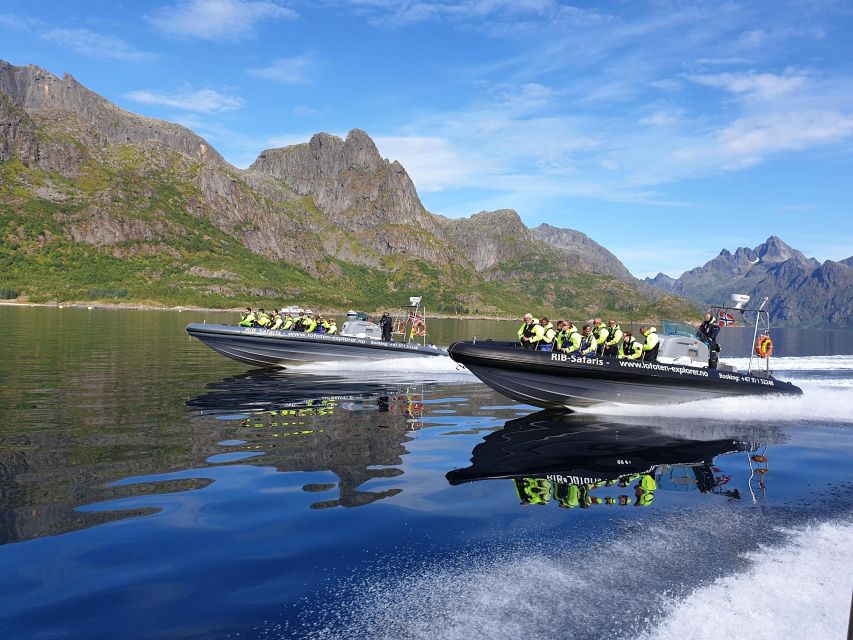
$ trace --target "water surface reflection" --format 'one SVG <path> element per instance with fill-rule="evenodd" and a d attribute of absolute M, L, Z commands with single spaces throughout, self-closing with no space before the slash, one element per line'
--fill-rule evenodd
<path fill-rule="evenodd" d="M 765 490 L 764 475 L 767 471 L 767 441 L 778 442 L 781 436 L 772 429 L 751 430 L 749 437 L 717 437 L 720 430 L 696 427 L 617 422 L 596 416 L 543 411 L 506 422 L 503 428 L 488 435 L 473 449 L 470 467 L 450 471 L 446 477 L 452 486 L 475 481 L 508 479 L 513 481 L 521 506 L 553 504 L 563 508 L 588 508 L 594 505 L 621 506 L 650 506 L 658 491 L 690 491 L 741 499 L 742 495 L 727 467 L 737 465 L 750 471 L 746 485 L 752 496 Z"/>
<path fill-rule="evenodd" d="M 284 472 L 331 471 L 336 478 L 336 482 L 303 484 L 302 490 L 324 498 L 311 503 L 311 508 L 350 507 L 362 506 L 401 493 L 399 486 L 376 491 L 359 490 L 360 485 L 377 478 L 393 478 L 402 474 L 402 457 L 407 453 L 405 442 L 423 426 L 425 391 L 432 395 L 443 393 L 441 386 L 407 384 L 392 376 L 366 381 L 337 376 L 303 375 L 284 372 L 257 371 L 227 378 L 209 385 L 207 392 L 186 403 L 193 412 L 191 421 L 206 423 L 228 437 L 235 451 L 264 451 L 264 456 L 254 461 Z"/>

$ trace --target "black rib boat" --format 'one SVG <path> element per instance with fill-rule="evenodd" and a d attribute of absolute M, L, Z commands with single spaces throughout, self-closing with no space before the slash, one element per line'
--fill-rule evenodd
<path fill-rule="evenodd" d="M 595 355 L 583 356 L 556 351 L 530 350 L 515 342 L 480 341 L 454 342 L 447 351 L 453 360 L 465 366 L 484 383 L 511 399 L 545 408 L 576 408 L 606 403 L 662 405 L 733 396 L 802 395 L 801 389 L 790 383 L 773 378 L 769 368 L 773 348 L 770 338 L 770 319 L 765 307 L 769 299 L 765 297 L 758 308 L 744 308 L 750 297 L 736 293 L 731 297 L 736 306 L 713 307 L 718 316 L 734 320 L 734 314 L 741 318 L 748 313 L 755 318 L 753 337 L 757 359 L 755 368 L 751 354 L 747 372 L 742 372 L 717 360 L 718 345 L 686 323 L 665 321 L 659 340 L 658 354 L 654 362 Z"/>
<path fill-rule="evenodd" d="M 528 350 L 513 342 L 479 341 L 475 342 L 454 342 L 447 350 L 453 360 L 464 365 L 483 382 L 503 395 L 518 401 L 545 408 L 584 407 L 607 402 L 634 404 L 669 404 L 729 396 L 781 394 L 801 395 L 802 391 L 792 384 L 758 372 L 744 373 L 677 364 L 669 364 L 603 357 L 572 356 L 561 353 Z"/>

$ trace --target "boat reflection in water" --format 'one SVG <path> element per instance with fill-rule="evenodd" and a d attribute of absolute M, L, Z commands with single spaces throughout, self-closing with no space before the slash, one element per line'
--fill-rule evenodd
<path fill-rule="evenodd" d="M 755 499 L 756 490 L 763 493 L 767 459 L 765 445 L 760 455 L 757 451 L 763 445 L 738 437 L 703 438 L 702 430 L 617 422 L 595 416 L 543 411 L 522 418 L 508 421 L 502 429 L 488 435 L 473 451 L 470 467 L 449 472 L 446 477 L 452 486 L 479 480 L 508 479 L 513 480 L 521 505 L 544 505 L 552 502 L 563 508 L 588 508 L 594 505 L 627 506 L 650 506 L 660 490 L 686 491 L 690 490 L 740 499 L 743 492 L 731 481 L 734 475 L 751 472 L 744 485 Z M 727 473 L 713 462 L 716 457 L 735 453 L 743 454 L 735 459 L 738 469 L 737 474 Z M 778 437 L 766 431 L 757 435 L 774 439 Z"/>
<path fill-rule="evenodd" d="M 363 383 L 346 377 L 310 375 L 264 370 L 235 376 L 207 385 L 208 392 L 187 402 L 187 406 L 194 411 L 193 421 L 217 420 L 210 425 L 234 440 L 231 449 L 238 454 L 243 450 L 248 456 L 254 451 L 264 454 L 256 458 L 241 458 L 240 461 L 275 467 L 278 471 L 295 472 L 332 471 L 339 481 L 303 484 L 301 489 L 319 495 L 335 491 L 337 496 L 318 500 L 309 506 L 316 509 L 340 506 L 351 507 L 364 505 L 400 493 L 399 488 L 370 491 L 358 490 L 361 485 L 372 479 L 401 476 L 402 456 L 407 453 L 404 443 L 422 427 L 423 391 L 421 386 L 402 383 L 390 377 Z"/>

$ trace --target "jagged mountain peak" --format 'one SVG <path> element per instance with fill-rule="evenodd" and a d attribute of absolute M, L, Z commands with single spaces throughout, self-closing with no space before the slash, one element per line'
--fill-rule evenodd
<path fill-rule="evenodd" d="M 790 325 L 811 326 L 829 325 L 838 326 L 850 326 L 850 315 L 847 311 L 853 311 L 853 271 L 843 262 L 826 261 L 823 265 L 788 245 L 779 236 L 771 235 L 765 242 L 752 249 L 740 247 L 733 254 L 725 250 L 701 267 L 694 268 L 673 281 L 657 278 L 645 281 L 659 288 L 709 304 L 717 304 L 733 293 L 747 293 L 757 300 L 764 296 L 770 297 L 769 309 L 775 321 Z"/>
<path fill-rule="evenodd" d="M 510 209 L 500 209 L 493 211 L 481 211 L 470 216 L 470 222 L 475 225 L 491 227 L 499 233 L 513 232 L 526 234 L 529 230 L 524 224 L 516 210 Z"/>
<path fill-rule="evenodd" d="M 314 134 L 308 143 L 266 150 L 259 155 L 248 171 L 269 176 L 280 181 L 298 194 L 311 196 L 315 205 L 332 217 L 344 228 L 351 231 L 361 231 L 385 224 L 410 225 L 435 233 L 440 227 L 439 221 L 426 211 L 420 201 L 412 181 L 401 165 L 382 158 L 374 142 L 367 133 L 359 129 L 352 129 L 344 139 L 328 133 Z"/>
<path fill-rule="evenodd" d="M 800 252 L 793 249 L 778 237 L 773 235 L 755 249 L 760 259 L 769 262 L 782 262 L 790 259 L 793 257 L 800 257 L 805 260 L 805 257 Z"/>
<path fill-rule="evenodd" d="M 138 115 L 123 109 L 81 84 L 68 72 L 60 78 L 52 73 L 35 65 L 16 66 L 0 59 L 0 96 L 5 96 L 14 106 L 38 121 L 39 125 L 70 132 L 91 146 L 118 145 L 142 145 L 152 143 L 173 149 L 198 161 L 227 164 L 215 149 L 205 140 L 187 128 L 174 123 Z M 40 140 L 36 141 L 29 158 L 35 161 L 43 155 L 39 148 Z M 44 168 L 60 169 L 65 164 L 56 158 L 52 166 Z"/>

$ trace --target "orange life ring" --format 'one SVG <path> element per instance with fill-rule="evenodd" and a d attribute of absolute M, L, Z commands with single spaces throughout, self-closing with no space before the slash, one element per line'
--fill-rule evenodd
<path fill-rule="evenodd" d="M 762 358 L 766 358 L 772 356 L 773 350 L 773 343 L 769 336 L 763 335 L 756 340 L 755 347 L 755 351 L 758 356 Z"/>
<path fill-rule="evenodd" d="M 425 322 L 422 320 L 416 320 L 412 326 L 411 335 L 421 337 L 425 336 L 427 332 Z"/>

